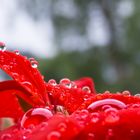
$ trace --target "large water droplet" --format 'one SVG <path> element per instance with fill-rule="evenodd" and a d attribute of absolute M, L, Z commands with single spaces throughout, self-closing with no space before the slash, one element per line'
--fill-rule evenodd
<path fill-rule="evenodd" d="M 21 127 L 23 128 L 27 128 L 31 125 L 39 125 L 40 123 L 48 121 L 48 119 L 50 119 L 53 115 L 48 109 L 42 108 L 34 108 L 36 109 L 31 109 L 25 113 L 21 120 Z"/>
<path fill-rule="evenodd" d="M 29 60 L 31 64 L 32 68 L 37 68 L 38 66 L 38 62 L 33 58 L 29 58 Z"/>
<path fill-rule="evenodd" d="M 62 78 L 64 79 L 61 79 L 59 83 L 61 84 L 59 85 L 62 85 L 68 88 L 71 88 L 72 84 L 71 86 L 71 82 L 70 79 L 66 78 Z"/>
<path fill-rule="evenodd" d="M 6 47 L 4 43 L 2 42 L 0 42 L 0 51 L 5 51 L 6 49 Z"/>
<path fill-rule="evenodd" d="M 11 134 L 10 134 L 6 133 L 8 134 L 3 134 L 0 139 L 3 140 L 11 140 L 12 137 Z"/>
<path fill-rule="evenodd" d="M 88 109 L 92 111 L 99 108 L 100 107 L 106 105 L 112 105 L 116 107 L 121 109 L 126 107 L 126 105 L 122 102 L 118 100 L 114 99 L 102 99 L 104 100 L 99 100 L 92 103 L 88 106 Z"/>
<path fill-rule="evenodd" d="M 58 85 L 57 84 L 56 80 L 52 79 L 51 79 L 47 82 L 50 84 L 54 86 Z"/>
<path fill-rule="evenodd" d="M 89 93 L 91 93 L 91 91 L 89 87 L 88 86 L 84 86 L 83 88 L 82 86 L 82 91 Z"/>

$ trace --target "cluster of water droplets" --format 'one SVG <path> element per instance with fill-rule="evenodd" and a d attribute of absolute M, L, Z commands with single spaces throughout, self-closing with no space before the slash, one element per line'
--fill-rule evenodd
<path fill-rule="evenodd" d="M 88 106 L 88 110 L 91 112 L 93 112 L 95 117 L 93 117 L 93 121 L 94 119 L 95 121 L 98 120 L 98 117 L 100 115 L 95 112 L 98 111 L 103 112 L 105 117 L 104 122 L 108 124 L 112 124 L 118 122 L 120 119 L 119 111 L 120 109 L 124 109 L 126 108 L 126 104 L 118 100 L 114 99 L 101 99 L 103 100 L 99 100 L 92 103 Z"/>

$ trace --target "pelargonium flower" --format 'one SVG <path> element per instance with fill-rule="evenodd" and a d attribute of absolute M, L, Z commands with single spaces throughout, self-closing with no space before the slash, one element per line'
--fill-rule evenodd
<path fill-rule="evenodd" d="M 4 43 L 0 43 L 0 68 L 13 78 L 13 80 L 11 80 L 0 82 L 0 112 L 1 124 L 2 122 L 2 118 L 8 117 L 13 119 L 14 125 L 6 129 L 0 130 L 0 140 L 140 140 L 140 97 L 139 93 L 134 96 L 133 97 L 129 91 L 118 92 L 116 93 L 110 93 L 108 90 L 101 94 L 96 92 L 92 78 L 86 77 L 82 78 L 78 80 L 72 81 L 67 78 L 62 78 L 58 84 L 54 79 L 50 79 L 48 82 L 44 81 L 43 77 L 37 68 L 38 62 L 33 58 L 28 59 L 27 57 L 23 56 L 17 51 L 14 52 L 6 51 Z"/>

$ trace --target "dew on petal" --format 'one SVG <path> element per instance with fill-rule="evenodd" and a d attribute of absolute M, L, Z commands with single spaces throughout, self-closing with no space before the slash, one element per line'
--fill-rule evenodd
<path fill-rule="evenodd" d="M 47 140 L 60 140 L 61 134 L 60 133 L 56 131 L 53 131 L 48 135 Z"/>
<path fill-rule="evenodd" d="M 73 88 L 77 88 L 77 86 L 75 82 L 71 81 L 71 87 Z"/>
<path fill-rule="evenodd" d="M 67 127 L 68 126 L 64 123 L 60 123 L 58 126 L 59 131 L 61 132 L 65 132 L 65 131 Z"/>
<path fill-rule="evenodd" d="M 93 140 L 95 137 L 96 136 L 92 133 L 88 133 L 88 140 Z"/>
<path fill-rule="evenodd" d="M 95 112 L 96 113 L 91 113 L 91 122 L 93 123 L 97 123 L 99 121 L 100 117 L 99 113 Z"/>
<path fill-rule="evenodd" d="M 19 55 L 20 54 L 18 50 L 16 50 L 14 51 L 16 55 Z"/>
<path fill-rule="evenodd" d="M 102 99 L 104 100 L 99 100 L 92 103 L 88 106 L 89 111 L 90 110 L 94 110 L 102 106 L 107 105 L 111 105 L 116 106 L 116 107 L 121 109 L 126 107 L 126 105 L 122 102 L 118 100 L 114 99 Z"/>
<path fill-rule="evenodd" d="M 114 108 L 108 108 L 110 109 L 106 109 L 105 112 L 105 122 L 108 123 L 115 123 L 119 121 L 120 117 L 118 113 L 118 110 Z"/>
<path fill-rule="evenodd" d="M 59 84 L 64 86 L 68 88 L 71 88 L 72 84 L 71 86 L 71 82 L 70 79 L 66 78 L 64 78 L 60 80 Z"/>
<path fill-rule="evenodd" d="M 30 136 L 28 135 L 32 133 L 32 130 L 30 129 L 25 129 L 23 133 L 23 134 L 25 137 Z"/>
<path fill-rule="evenodd" d="M 5 51 L 6 49 L 6 47 L 4 43 L 2 42 L 0 42 L 0 51 Z"/>
<path fill-rule="evenodd" d="M 32 68 L 37 68 L 38 66 L 38 62 L 33 58 L 29 58 L 29 60 L 31 64 Z"/>
<path fill-rule="evenodd" d="M 113 140 L 114 138 L 114 133 L 112 129 L 108 129 L 106 137 L 107 140 Z"/>
<path fill-rule="evenodd" d="M 3 140 L 11 140 L 12 137 L 11 134 L 10 134 L 6 133 L 8 134 L 3 134 L 0 139 Z"/>
<path fill-rule="evenodd" d="M 83 88 L 82 86 L 82 91 L 89 93 L 91 93 L 91 91 L 89 87 L 88 86 L 84 86 Z"/>
<path fill-rule="evenodd" d="M 133 96 L 140 98 L 140 94 L 138 93 Z"/>
<path fill-rule="evenodd" d="M 53 86 L 56 86 L 57 84 L 56 80 L 52 79 L 51 79 L 47 82 Z"/>
<path fill-rule="evenodd" d="M 122 94 L 125 96 L 130 96 L 132 94 L 130 92 L 126 90 L 127 91 L 123 91 Z"/>
<path fill-rule="evenodd" d="M 40 124 L 40 123 L 48 121 L 53 115 L 48 109 L 42 108 L 34 108 L 36 109 L 31 109 L 25 113 L 21 120 L 21 127 L 24 128 L 29 128 L 30 125 L 34 125 L 35 126 Z"/>

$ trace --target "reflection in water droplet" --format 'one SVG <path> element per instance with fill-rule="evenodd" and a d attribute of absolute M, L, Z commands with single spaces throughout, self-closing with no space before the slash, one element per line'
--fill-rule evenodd
<path fill-rule="evenodd" d="M 0 42 L 0 51 L 5 51 L 6 49 L 6 47 L 4 43 L 2 42 Z"/>
<path fill-rule="evenodd" d="M 102 106 L 102 111 L 104 111 L 109 108 L 111 108 L 111 106 L 109 105 L 106 105 Z"/>
<path fill-rule="evenodd" d="M 62 85 L 68 88 L 71 88 L 72 84 L 71 86 L 71 82 L 70 79 L 66 78 L 62 78 L 64 79 L 61 79 L 59 83 L 61 84 L 59 85 Z"/>
<path fill-rule="evenodd" d="M 91 91 L 89 87 L 88 86 L 84 86 L 82 89 L 82 91 L 84 91 L 90 93 L 91 93 Z"/>
<path fill-rule="evenodd" d="M 47 82 L 50 84 L 54 86 L 58 85 L 57 84 L 56 80 L 52 79 L 51 79 Z"/>
<path fill-rule="evenodd" d="M 38 62 L 33 58 L 29 58 L 29 60 L 31 64 L 32 68 L 37 68 L 38 66 Z"/>
<path fill-rule="evenodd" d="M 52 111 L 47 110 L 49 109 L 41 108 L 34 108 L 36 109 L 31 109 L 25 113 L 21 120 L 21 127 L 24 128 L 29 128 L 30 125 L 34 125 L 35 126 L 40 124 L 40 123 L 48 121 L 48 119 L 49 119 L 53 116 L 51 112 Z"/>

